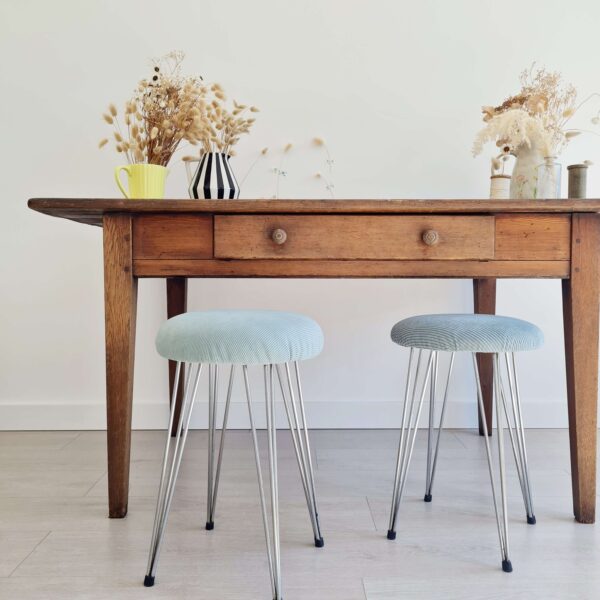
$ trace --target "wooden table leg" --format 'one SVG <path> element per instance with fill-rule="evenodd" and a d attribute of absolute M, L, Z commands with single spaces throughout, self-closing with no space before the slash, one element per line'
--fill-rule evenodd
<path fill-rule="evenodd" d="M 569 423 L 573 502 L 575 519 L 583 524 L 595 522 L 597 409 L 600 284 L 599 258 L 600 248 L 600 217 L 594 214 L 574 214 L 572 220 L 571 261 L 571 278 L 563 281 L 563 311 Z"/>
<path fill-rule="evenodd" d="M 167 299 L 167 318 L 171 318 L 187 311 L 187 278 L 183 277 L 170 277 L 166 279 Z M 175 437 L 183 397 L 184 379 L 184 368 L 181 368 L 177 396 L 175 400 L 176 406 L 171 435 Z M 176 366 L 176 361 L 169 361 L 169 397 L 171 402 L 175 380 Z"/>
<path fill-rule="evenodd" d="M 127 514 L 128 498 L 132 407 L 137 291 L 137 278 L 133 276 L 132 259 L 132 218 L 123 214 L 106 214 L 103 220 L 104 242 L 105 322 L 106 356 L 107 434 L 109 514 L 110 518 L 123 518 Z"/>
<path fill-rule="evenodd" d="M 481 383 L 483 399 L 486 415 L 486 422 L 488 435 L 492 435 L 493 400 L 493 355 L 485 353 L 477 353 L 477 362 Z M 474 312 L 480 314 L 495 314 L 496 308 L 496 278 L 473 279 L 474 307 Z M 479 426 L 479 434 L 484 435 L 481 411 L 478 406 Z"/>

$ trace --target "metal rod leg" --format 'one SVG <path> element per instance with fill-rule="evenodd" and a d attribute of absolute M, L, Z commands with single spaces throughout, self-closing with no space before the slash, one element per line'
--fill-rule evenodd
<path fill-rule="evenodd" d="M 274 600 L 281 600 L 281 582 L 280 559 L 279 530 L 278 498 L 276 462 L 276 438 L 274 418 L 274 409 L 273 378 L 272 367 L 268 366 L 264 368 L 266 410 L 267 418 L 267 434 L 269 450 L 271 505 L 271 521 L 268 515 L 257 434 L 253 415 L 252 402 L 247 367 L 245 364 L 242 369 L 247 401 L 256 467 L 267 554 L 272 594 Z"/>
<path fill-rule="evenodd" d="M 296 457 L 303 489 L 312 526 L 315 543 L 320 536 L 315 507 L 313 503 L 313 495 L 309 483 L 303 442 L 300 436 L 297 411 L 293 402 L 293 389 L 291 386 L 291 381 L 287 378 L 287 393 L 284 384 L 284 378 L 281 372 L 281 366 L 277 364 L 276 369 L 279 382 L 281 393 L 286 414 L 290 429 L 290 433 Z M 288 393 L 292 399 L 288 401 Z"/>
<path fill-rule="evenodd" d="M 280 600 L 281 596 L 281 573 L 279 519 L 279 508 L 276 435 L 275 411 L 273 377 L 273 365 L 264 366 L 265 392 L 266 413 L 267 419 L 268 447 L 270 474 L 271 508 L 272 536 L 273 540 L 274 580 L 274 600 Z"/>
<path fill-rule="evenodd" d="M 482 423 L 488 466 L 495 515 L 496 517 L 497 529 L 502 556 L 504 561 L 504 542 L 503 535 L 500 523 L 500 516 L 498 508 L 495 480 L 493 470 L 493 462 L 485 417 L 485 410 L 481 385 L 475 352 L 472 355 L 473 365 L 476 382 L 478 402 L 482 417 Z"/>
<path fill-rule="evenodd" d="M 303 445 L 305 452 L 305 467 L 307 470 L 307 481 L 309 489 L 309 493 L 312 503 L 312 508 L 316 529 L 314 542 L 316 547 L 324 547 L 324 541 L 321 532 L 316 497 L 314 472 L 311 453 L 306 414 L 301 383 L 299 365 L 297 361 L 294 364 L 294 368 L 298 398 L 300 419 L 299 430 L 299 436 L 301 440 L 303 436 Z M 290 389 L 292 389 L 289 365 L 286 365 L 286 372 Z M 291 393 L 291 401 L 294 405 L 293 413 L 296 412 L 295 408 L 294 395 Z"/>
<path fill-rule="evenodd" d="M 394 508 L 396 504 L 396 498 L 400 480 L 400 474 L 404 448 L 405 427 L 406 423 L 407 409 L 409 402 L 411 375 L 412 366 L 414 354 L 414 348 L 410 348 L 410 352 L 407 373 L 402 417 L 401 421 L 400 438 L 398 446 L 396 466 L 393 489 L 390 516 L 388 530 L 388 539 L 395 539 L 395 534 L 392 529 L 395 518 L 394 513 Z M 418 360 L 420 363 L 421 353 L 419 349 L 419 355 Z M 389 537 L 393 533 L 393 537 Z"/>
<path fill-rule="evenodd" d="M 505 363 L 508 382 L 510 403 L 506 399 L 506 395 L 502 378 L 500 378 L 500 391 L 511 443 L 514 459 L 525 506 L 527 521 L 530 524 L 535 524 L 536 520 L 533 511 L 526 456 L 524 448 L 524 431 L 521 431 L 519 420 L 519 412 L 517 406 L 517 398 L 515 393 L 513 376 L 511 371 L 508 354 L 505 354 Z"/>
<path fill-rule="evenodd" d="M 494 354 L 494 380 L 496 400 L 495 404 L 496 408 L 497 434 L 499 464 L 502 517 L 503 541 L 504 541 L 502 567 L 503 571 L 508 572 L 512 572 L 512 565 L 509 556 L 508 525 L 507 495 L 506 488 L 505 458 L 504 447 L 504 421 L 502 413 L 503 409 L 503 404 L 500 399 L 500 372 L 498 355 Z"/>
<path fill-rule="evenodd" d="M 520 441 L 517 432 L 518 425 L 516 421 L 516 415 L 513 407 L 512 416 L 507 402 L 503 379 L 500 372 L 499 379 L 499 386 L 500 398 L 502 402 L 511 445 L 518 477 L 525 505 L 527 514 L 529 514 L 529 507 L 522 467 L 522 461 Z M 511 401 L 512 399 L 512 391 L 511 393 Z"/>
<path fill-rule="evenodd" d="M 525 502 L 527 513 L 527 520 L 528 524 L 535 524 L 536 520 L 534 512 L 532 496 L 532 490 L 530 480 L 525 439 L 525 431 L 523 421 L 521 404 L 514 353 L 511 353 L 510 360 L 506 354 L 506 363 L 509 379 L 512 383 L 511 390 L 512 403 L 516 428 L 516 436 L 520 446 L 521 466 L 526 498 Z"/>
<path fill-rule="evenodd" d="M 455 353 L 452 351 L 450 358 L 442 405 L 439 423 L 433 462 L 431 469 L 431 474 L 429 480 L 429 487 L 428 492 L 429 498 L 431 501 L 433 484 L 437 462 L 441 436 L 443 428 L 446 409 L 448 396 L 449 386 L 454 363 Z"/>
<path fill-rule="evenodd" d="M 216 503 L 218 491 L 224 446 L 231 400 L 235 371 L 235 365 L 231 365 L 227 394 L 222 426 L 219 447 L 216 470 L 214 481 L 213 490 L 211 509 L 210 513 L 212 528 L 214 528 L 214 518 L 216 507 Z M 216 406 L 215 408 L 215 419 L 216 417 Z"/>
<path fill-rule="evenodd" d="M 150 587 L 154 585 L 155 576 L 158 560 L 178 474 L 189 429 L 189 425 L 203 365 L 196 365 L 194 382 L 191 386 L 193 368 L 188 368 L 188 372 L 178 424 L 174 450 L 169 459 L 170 450 L 171 430 L 176 404 L 172 403 L 170 422 L 167 432 L 167 439 L 164 456 L 153 530 L 150 547 L 147 570 L 144 582 L 145 587 Z M 173 397 L 176 397 L 178 387 L 174 386 Z M 181 366 L 178 364 L 178 373 Z"/>
<path fill-rule="evenodd" d="M 207 507 L 206 530 L 212 530 L 214 526 L 212 511 L 213 492 L 214 484 L 214 442 L 216 422 L 216 405 L 218 381 L 218 365 L 209 365 L 209 391 L 208 414 L 208 457 L 207 480 Z"/>
<path fill-rule="evenodd" d="M 424 497 L 424 502 L 431 502 L 432 496 L 430 492 L 431 486 L 431 478 L 433 454 L 434 426 L 435 405 L 437 376 L 439 357 L 438 353 L 436 352 L 433 364 L 433 369 L 430 386 L 429 412 L 428 429 L 427 450 L 426 473 L 426 489 Z"/>
<path fill-rule="evenodd" d="M 399 474 L 397 478 L 396 485 L 394 490 L 387 538 L 391 540 L 396 539 L 396 533 L 395 528 L 400 502 L 405 485 L 408 471 L 416 439 L 420 417 L 424 399 L 432 369 L 435 352 L 431 351 L 429 355 L 427 368 L 423 378 L 421 390 L 418 401 L 415 407 L 415 400 L 418 387 L 418 379 L 421 355 L 417 361 L 417 367 L 414 382 L 413 391 L 406 421 L 407 432 L 402 429 L 400 439 L 400 447 L 398 455 L 398 461 L 396 469 Z M 408 376 L 410 379 L 410 372 Z"/>

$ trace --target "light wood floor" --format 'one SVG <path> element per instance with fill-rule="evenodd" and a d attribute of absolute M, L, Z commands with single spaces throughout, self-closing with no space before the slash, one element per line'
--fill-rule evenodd
<path fill-rule="evenodd" d="M 473 431 L 446 431 L 431 505 L 423 503 L 425 436 L 420 433 L 399 521 L 397 541 L 385 540 L 397 436 L 396 431 L 312 431 L 317 485 L 325 548 L 315 549 L 288 433 L 281 430 L 278 435 L 284 595 L 285 600 L 504 599 L 600 599 L 600 528 L 574 523 L 571 506 L 567 432 L 562 430 L 531 430 L 527 432 L 537 525 L 527 526 L 514 467 L 509 469 L 510 542 L 514 573 L 502 573 L 482 438 Z M 191 431 L 154 589 L 142 587 L 152 523 L 164 432 L 136 432 L 133 437 L 130 512 L 125 520 L 106 519 L 105 433 L 101 432 L 46 432 L 0 433 L 0 598 L 10 600 L 49 599 L 122 599 L 269 600 L 270 595 L 250 437 L 247 432 L 229 431 L 214 532 L 204 531 L 206 432 Z"/>

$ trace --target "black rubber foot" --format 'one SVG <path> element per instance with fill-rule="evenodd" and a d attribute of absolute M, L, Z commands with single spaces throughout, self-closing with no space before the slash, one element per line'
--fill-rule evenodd
<path fill-rule="evenodd" d="M 214 522 L 206 522 L 205 528 L 207 529 L 205 530 L 213 530 L 214 528 Z"/>
<path fill-rule="evenodd" d="M 430 494 L 425 494 L 424 497 L 424 502 L 431 502 L 432 500 L 432 495 Z"/>
<path fill-rule="evenodd" d="M 534 516 L 527 516 L 527 523 L 531 525 L 537 524 L 536 523 L 536 517 Z"/>
<path fill-rule="evenodd" d="M 324 541 L 322 537 L 320 538 L 316 538 L 314 539 L 315 545 L 315 547 L 320 548 L 324 547 Z"/>
<path fill-rule="evenodd" d="M 503 560 L 502 563 L 502 570 L 507 573 L 509 573 L 513 571 L 513 568 L 510 560 Z"/>
<path fill-rule="evenodd" d="M 396 538 L 396 532 L 391 530 L 388 530 L 387 535 L 387 539 L 390 540 L 395 540 Z"/>
<path fill-rule="evenodd" d="M 154 576 L 146 575 L 144 579 L 144 586 L 146 587 L 150 587 L 154 586 L 155 578 Z"/>

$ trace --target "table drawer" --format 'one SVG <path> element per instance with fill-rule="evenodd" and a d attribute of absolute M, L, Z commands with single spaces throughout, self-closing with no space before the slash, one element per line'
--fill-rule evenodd
<path fill-rule="evenodd" d="M 473 259 L 494 259 L 494 216 L 414 216 L 392 215 L 383 216 L 355 215 L 223 215 L 214 217 L 214 249 L 216 258 L 235 259 L 335 259 L 392 260 L 429 259 L 434 260 Z"/>
<path fill-rule="evenodd" d="M 136 217 L 133 223 L 133 254 L 135 259 L 201 259 L 212 258 L 213 245 L 212 216 L 187 214 L 175 215 L 159 215 L 144 215 Z"/>

